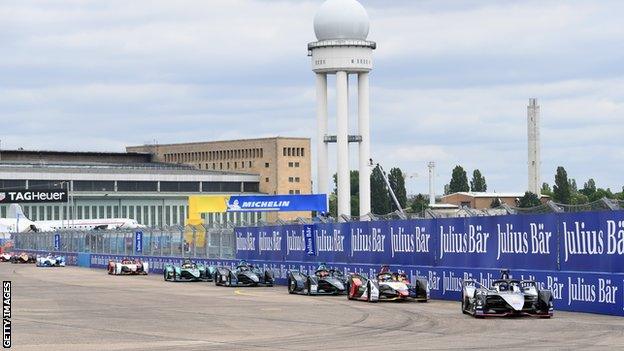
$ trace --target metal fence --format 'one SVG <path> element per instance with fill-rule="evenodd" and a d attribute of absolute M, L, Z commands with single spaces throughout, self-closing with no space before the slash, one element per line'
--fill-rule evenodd
<path fill-rule="evenodd" d="M 235 237 L 233 228 L 217 228 L 201 226 L 188 226 L 184 227 L 148 228 L 128 230 L 61 231 L 51 232 L 25 233 L 12 233 L 15 249 L 68 252 L 125 255 L 142 255 L 231 259 L 235 258 Z M 140 241 L 137 240 L 137 232 L 140 232 Z"/>

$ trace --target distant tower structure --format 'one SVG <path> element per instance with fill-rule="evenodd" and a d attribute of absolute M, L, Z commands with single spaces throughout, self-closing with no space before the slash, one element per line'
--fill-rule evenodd
<path fill-rule="evenodd" d="M 528 190 L 538 195 L 541 195 L 541 174 L 540 170 L 541 160 L 540 155 L 541 151 L 540 140 L 540 107 L 537 102 L 537 98 L 530 98 L 527 110 L 528 114 L 527 118 L 528 130 Z"/>
<path fill-rule="evenodd" d="M 429 175 L 429 204 L 434 206 L 435 202 L 435 162 L 431 161 L 429 163 L 428 161 Z"/>
<path fill-rule="evenodd" d="M 359 212 L 361 216 L 371 213 L 370 184 L 370 175 L 372 168 L 370 157 L 369 73 L 372 69 L 372 53 L 377 43 L 366 40 L 369 32 L 369 17 L 363 6 L 357 0 L 327 0 L 321 6 L 314 19 L 314 29 L 317 41 L 308 44 L 308 54 L 311 58 L 312 68 L 316 75 L 317 117 L 317 181 L 318 185 L 317 193 L 329 194 L 330 178 L 328 168 L 328 143 L 337 142 L 337 205 L 338 215 L 351 215 L 350 194 L 349 142 L 359 142 Z M 349 117 L 349 74 L 358 76 L 358 135 L 349 135 L 348 121 Z M 328 135 L 327 78 L 329 74 L 336 74 L 336 136 Z"/>

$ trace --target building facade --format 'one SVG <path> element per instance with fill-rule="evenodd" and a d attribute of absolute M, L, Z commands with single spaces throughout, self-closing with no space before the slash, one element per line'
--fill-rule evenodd
<path fill-rule="evenodd" d="M 273 137 L 269 138 L 205 142 L 130 146 L 125 149 L 130 153 L 147 153 L 152 154 L 155 161 L 174 164 L 195 166 L 198 170 L 206 170 L 216 172 L 233 172 L 258 175 L 259 179 L 259 192 L 272 195 L 281 194 L 312 194 L 311 171 L 310 138 Z M 310 217 L 310 212 L 286 212 L 284 213 L 269 213 L 267 217 L 269 221 L 279 219 L 288 220 L 300 217 Z"/>
<path fill-rule="evenodd" d="M 524 193 L 501 193 L 479 192 L 459 192 L 447 195 L 446 195 L 441 198 L 441 203 L 454 205 L 460 208 L 481 209 L 486 209 L 491 207 L 493 201 L 497 199 L 506 204 L 512 207 L 517 207 L 520 199 L 524 196 Z"/>
<path fill-rule="evenodd" d="M 107 153 L 112 157 L 116 157 L 119 163 L 99 162 L 70 162 L 71 156 L 66 154 L 64 162 L 55 162 L 39 159 L 33 162 L 21 161 L 0 161 L 0 192 L 18 189 L 43 189 L 62 188 L 69 189 L 69 203 L 51 204 L 35 203 L 22 205 L 25 215 L 32 220 L 67 220 L 76 219 L 131 218 L 144 225 L 158 227 L 174 225 L 183 225 L 188 215 L 188 195 L 208 195 L 259 194 L 260 179 L 258 175 L 233 172 L 217 172 L 201 170 L 188 166 L 149 162 L 143 163 L 147 158 L 134 159 L 135 162 L 123 162 L 124 153 L 115 154 Z M 266 215 L 260 212 L 248 213 L 206 214 L 204 218 L 207 224 L 231 222 L 236 224 L 251 223 L 266 219 Z M 6 218 L 9 204 L 0 204 L 0 216 Z M 75 158 L 82 160 L 85 154 L 77 153 Z M 101 159 L 109 162 L 112 158 L 105 157 Z M 150 154 L 143 154 L 149 158 Z"/>

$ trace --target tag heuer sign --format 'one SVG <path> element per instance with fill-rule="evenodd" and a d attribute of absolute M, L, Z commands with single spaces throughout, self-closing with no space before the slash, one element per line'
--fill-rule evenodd
<path fill-rule="evenodd" d="M 68 202 L 68 197 L 67 190 L 63 189 L 25 190 L 21 189 L 17 190 L 0 191 L 0 203 L 39 203 L 46 202 L 51 203 Z"/>

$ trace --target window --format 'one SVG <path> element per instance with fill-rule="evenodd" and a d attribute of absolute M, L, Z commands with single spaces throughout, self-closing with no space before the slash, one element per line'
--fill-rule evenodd
<path fill-rule="evenodd" d="M 249 168 L 252 168 L 252 161 L 249 161 L 248 165 L 249 163 Z"/>
<path fill-rule="evenodd" d="M 294 166 L 296 167 L 300 167 L 300 163 L 299 162 L 295 162 Z"/>
<path fill-rule="evenodd" d="M 114 181 L 73 181 L 73 190 L 76 191 L 114 191 Z"/>
<path fill-rule="evenodd" d="M 68 184 L 64 181 L 60 180 L 29 180 L 29 189 L 66 189 Z"/>
<path fill-rule="evenodd" d="M 199 192 L 199 182 L 180 182 L 164 181 L 160 181 L 160 191 L 163 192 Z"/>
<path fill-rule="evenodd" d="M 295 190 L 295 194 L 300 194 L 300 190 Z"/>
<path fill-rule="evenodd" d="M 294 194 L 294 190 L 289 190 L 289 194 Z"/>
<path fill-rule="evenodd" d="M 202 182 L 202 191 L 205 192 L 241 192 L 241 182 Z"/>
<path fill-rule="evenodd" d="M 0 190 L 7 190 L 22 189 L 26 188 L 26 181 L 24 180 L 0 180 Z"/>
<path fill-rule="evenodd" d="M 246 192 L 259 192 L 259 182 L 244 182 L 243 185 L 243 191 Z"/>
<path fill-rule="evenodd" d="M 289 177 L 288 180 L 288 182 L 292 183 L 293 181 L 294 183 L 294 178 L 293 177 Z"/>
<path fill-rule="evenodd" d="M 292 168 L 294 165 L 294 163 L 293 162 L 289 162 L 288 164 L 289 165 L 287 166 Z"/>
<path fill-rule="evenodd" d="M 269 168 L 270 164 L 269 163 L 265 163 L 265 168 Z"/>
<path fill-rule="evenodd" d="M 265 178 L 265 182 L 269 182 L 269 178 L 267 178 L 269 177 Z"/>
<path fill-rule="evenodd" d="M 287 155 L 286 148 L 283 148 L 283 156 L 286 156 Z"/>
<path fill-rule="evenodd" d="M 117 181 L 118 191 L 139 192 L 144 191 L 148 192 L 153 191 L 153 192 L 157 191 L 158 182 L 154 181 Z"/>
<path fill-rule="evenodd" d="M 294 181 L 297 183 L 301 182 L 300 181 L 300 177 L 295 177 Z"/>

